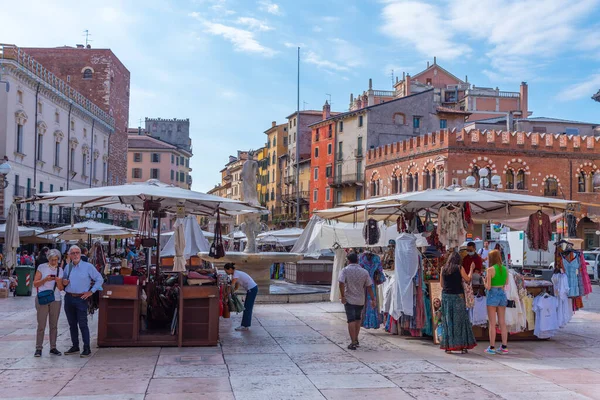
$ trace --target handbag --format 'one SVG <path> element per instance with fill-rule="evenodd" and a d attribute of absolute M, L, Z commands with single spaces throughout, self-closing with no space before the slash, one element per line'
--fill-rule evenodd
<path fill-rule="evenodd" d="M 231 296 L 232 301 L 234 305 L 235 312 L 238 313 L 242 312 L 246 309 L 245 308 L 243 304 L 237 295 L 238 294 L 232 293 Z"/>
<path fill-rule="evenodd" d="M 432 220 L 430 211 L 429 210 L 426 212 L 425 219 L 425 229 L 427 232 L 431 232 L 435 230 L 435 225 Z"/>
<path fill-rule="evenodd" d="M 505 307 L 510 308 L 516 308 L 516 301 L 514 300 L 507 300 L 507 306 Z"/>
<path fill-rule="evenodd" d="M 223 242 L 221 228 L 220 216 L 220 212 L 217 208 L 217 216 L 215 224 L 214 240 L 209 250 L 209 257 L 217 259 L 225 256 L 225 252 Z"/>
<path fill-rule="evenodd" d="M 473 289 L 470 283 L 466 282 L 463 280 L 462 282 L 464 293 L 466 308 L 469 309 L 473 308 L 475 304 L 474 295 Z"/>
<path fill-rule="evenodd" d="M 51 303 L 55 301 L 55 295 L 56 281 L 53 283 L 55 284 L 53 289 L 51 290 L 44 290 L 40 292 L 38 287 L 37 290 L 37 296 L 38 304 L 41 305 L 46 305 Z M 57 267 L 57 273 L 59 273 L 59 269 Z"/>

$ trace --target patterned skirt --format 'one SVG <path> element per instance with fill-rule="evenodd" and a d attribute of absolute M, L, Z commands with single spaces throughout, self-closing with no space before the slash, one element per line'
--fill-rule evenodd
<path fill-rule="evenodd" d="M 466 307 L 464 298 L 459 295 L 442 293 L 442 306 L 441 304 L 443 336 L 440 341 L 440 348 L 444 350 L 459 351 L 466 349 L 473 349 L 476 345 L 476 341 L 473 332 L 472 327 Z"/>

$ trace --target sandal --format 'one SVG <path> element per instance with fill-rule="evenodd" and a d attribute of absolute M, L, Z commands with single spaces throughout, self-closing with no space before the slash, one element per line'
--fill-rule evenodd
<path fill-rule="evenodd" d="M 461 352 L 461 354 L 468 354 L 468 349 L 462 349 Z"/>

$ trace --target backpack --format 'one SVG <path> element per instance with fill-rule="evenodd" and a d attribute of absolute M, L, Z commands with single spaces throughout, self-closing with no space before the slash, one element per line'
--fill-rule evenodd
<path fill-rule="evenodd" d="M 30 256 L 22 256 L 21 259 L 21 265 L 33 266 L 33 262 Z"/>

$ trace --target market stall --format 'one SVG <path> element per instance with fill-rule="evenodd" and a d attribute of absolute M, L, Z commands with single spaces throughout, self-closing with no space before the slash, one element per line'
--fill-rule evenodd
<path fill-rule="evenodd" d="M 160 263 L 153 268 L 131 271 L 131 275 L 111 279 L 112 284 L 104 284 L 100 298 L 98 340 L 99 346 L 179 346 L 216 345 L 218 338 L 218 320 L 220 312 L 220 295 L 217 271 L 202 267 L 183 273 L 162 271 Z M 145 236 L 137 238 L 144 247 L 156 247 L 157 256 L 160 261 L 160 248 L 156 246 L 162 224 L 158 224 L 157 232 L 153 232 L 151 221 L 165 217 L 169 214 L 183 218 L 188 215 L 223 216 L 263 212 L 262 208 L 241 202 L 179 188 L 151 180 L 141 183 L 39 194 L 29 201 L 59 206 L 90 207 L 108 207 L 126 205 L 133 210 L 142 213 L 141 224 L 149 229 L 144 230 Z M 181 233 L 176 246 L 175 258 L 183 258 L 185 233 Z"/>
<path fill-rule="evenodd" d="M 183 253 L 187 268 L 196 267 L 201 266 L 201 261 L 196 254 L 202 251 L 208 252 L 210 249 L 210 245 L 194 216 L 188 216 L 178 220 L 177 223 L 181 223 L 184 231 L 185 241 L 185 247 Z M 173 233 L 161 251 L 161 265 L 165 271 L 170 267 L 173 267 L 176 254 L 176 235 Z"/>
<path fill-rule="evenodd" d="M 551 217 L 573 206 L 571 201 L 499 192 L 454 187 L 388 196 L 349 203 L 335 209 L 317 211 L 316 214 L 330 220 L 351 222 L 364 221 L 372 227 L 372 233 L 363 232 L 363 243 L 373 243 L 387 232 L 382 229 L 382 223 L 392 225 L 395 232 L 390 233 L 395 238 L 390 249 L 381 253 L 381 257 L 388 257 L 384 264 L 394 267 L 386 272 L 387 280 L 381 286 L 384 298 L 382 308 L 387 332 L 407 334 L 412 336 L 433 335 L 441 302 L 440 269 L 451 252 L 459 251 L 475 221 L 511 220 L 525 217 L 527 221 L 526 231 L 531 247 L 545 247 L 551 238 Z M 586 281 L 585 264 L 580 253 L 569 243 L 557 242 L 557 267 L 551 281 L 524 277 L 511 270 L 509 278 L 509 299 L 512 305 L 507 310 L 507 317 L 510 321 L 510 331 L 516 338 L 549 337 L 547 332 L 537 332 L 535 324 L 536 303 L 550 301 L 563 302 L 564 317 L 562 326 L 567 323 L 572 312 L 582 307 L 582 297 L 591 292 L 591 285 Z M 475 332 L 482 340 L 488 332 L 480 327 L 488 325 L 484 294 L 476 284 L 474 304 L 470 312 Z M 572 288 L 579 278 L 578 289 L 564 295 L 564 285 L 559 284 L 570 274 Z M 418 245 L 416 235 L 426 235 L 427 244 Z M 569 253 L 569 259 L 564 258 L 563 251 Z"/>

